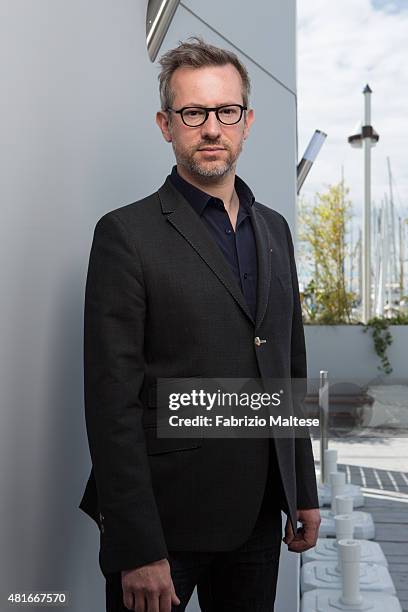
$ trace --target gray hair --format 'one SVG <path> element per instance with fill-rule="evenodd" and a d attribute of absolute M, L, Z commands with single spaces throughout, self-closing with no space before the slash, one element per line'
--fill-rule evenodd
<path fill-rule="evenodd" d="M 173 74 L 178 67 L 188 67 L 197 68 L 209 66 L 223 66 L 228 64 L 232 64 L 240 74 L 242 82 L 242 91 L 243 105 L 248 107 L 250 92 L 250 79 L 246 69 L 235 53 L 206 43 L 201 37 L 194 36 L 186 39 L 193 42 L 187 42 L 179 41 L 178 47 L 170 50 L 161 56 L 159 63 L 162 69 L 158 76 L 159 80 L 159 84 L 161 107 L 163 111 L 172 106 L 175 95 L 170 86 L 170 81 Z"/>

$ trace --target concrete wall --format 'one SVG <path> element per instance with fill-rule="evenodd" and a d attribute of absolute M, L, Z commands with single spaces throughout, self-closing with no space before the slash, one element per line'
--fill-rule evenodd
<path fill-rule="evenodd" d="M 377 369 L 381 362 L 374 350 L 373 339 L 369 330 L 365 334 L 361 325 L 340 325 L 336 326 L 316 325 L 306 325 L 305 329 L 308 363 L 308 377 L 318 379 L 320 370 L 327 370 L 331 378 L 360 379 L 369 382 L 382 374 Z M 394 341 L 387 351 L 393 372 L 385 377 L 385 381 L 391 378 L 400 379 L 408 379 L 407 355 L 408 347 L 408 326 L 390 326 L 390 331 Z"/>
<path fill-rule="evenodd" d="M 153 120 L 158 105 L 157 66 L 150 63 L 145 46 L 145 0 L 36 0 L 0 1 L 0 70 L 2 89 L 0 120 L 0 184 L 2 208 L 0 259 L 2 267 L 0 424 L 1 504 L 0 609 L 10 609 L 3 598 L 13 591 L 61 590 L 70 592 L 72 612 L 99 612 L 104 609 L 104 581 L 97 564 L 98 533 L 94 525 L 77 508 L 90 467 L 83 409 L 82 338 L 84 285 L 93 230 L 97 219 L 107 211 L 136 200 L 157 188 L 173 165 L 172 147 L 165 143 Z M 249 8 L 228 0 L 224 3 L 191 1 L 181 4 L 166 38 L 163 51 L 190 34 L 202 34 L 208 41 L 235 48 L 246 62 L 252 77 L 256 115 L 252 136 L 248 141 L 237 172 L 250 184 L 259 200 L 283 212 L 294 226 L 296 142 L 295 51 L 295 3 L 259 0 Z"/>

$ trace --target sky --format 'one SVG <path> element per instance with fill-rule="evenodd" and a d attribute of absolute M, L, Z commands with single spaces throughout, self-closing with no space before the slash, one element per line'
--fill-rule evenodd
<path fill-rule="evenodd" d="M 304 185 L 301 193 L 311 202 L 316 191 L 324 191 L 328 185 L 340 181 L 343 165 L 345 183 L 350 189 L 349 196 L 353 203 L 356 224 L 360 223 L 364 193 L 364 150 L 352 148 L 346 138 L 354 133 L 357 124 L 363 119 L 364 105 L 363 90 L 367 82 L 372 90 L 372 125 L 381 138 L 372 151 L 372 201 L 379 205 L 388 186 L 387 156 L 389 156 L 394 180 L 394 201 L 403 217 L 408 216 L 408 0 L 342 0 L 338 2 L 326 0 L 297 0 L 298 22 L 297 40 L 298 54 L 297 76 L 299 157 L 301 157 L 315 129 L 325 131 L 328 136 Z"/>

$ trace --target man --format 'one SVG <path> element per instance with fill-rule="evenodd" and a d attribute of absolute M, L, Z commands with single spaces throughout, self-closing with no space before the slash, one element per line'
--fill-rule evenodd
<path fill-rule="evenodd" d="M 107 611 L 132 609 L 138 612 L 166 612 L 184 610 L 196 585 L 202 611 L 273 611 L 281 540 L 281 507 L 288 515 L 285 541 L 291 551 L 300 552 L 315 545 L 320 519 L 310 438 L 177 439 L 158 437 L 155 428 L 157 378 L 184 377 L 277 378 L 306 377 L 305 347 L 292 242 L 288 225 L 279 213 L 256 202 L 251 190 L 235 173 L 237 160 L 255 115 L 248 109 L 250 84 L 247 71 L 235 55 L 194 38 L 161 57 L 160 92 L 162 106 L 155 119 L 166 141 L 172 144 L 177 164 L 158 191 L 142 200 L 106 213 L 97 223 L 90 256 L 85 301 L 84 358 L 86 423 L 93 467 L 80 505 L 100 526 L 100 566 L 106 578 Z M 304 525 L 297 530 L 297 519 Z"/>

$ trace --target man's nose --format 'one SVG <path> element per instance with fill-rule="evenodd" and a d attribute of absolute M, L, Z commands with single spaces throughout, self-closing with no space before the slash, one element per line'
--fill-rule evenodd
<path fill-rule="evenodd" d="M 209 112 L 208 118 L 202 127 L 202 136 L 209 136 L 210 138 L 214 138 L 219 136 L 221 132 L 221 127 L 219 122 L 214 112 Z"/>

